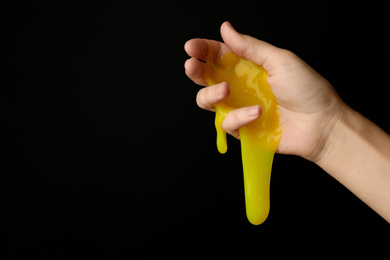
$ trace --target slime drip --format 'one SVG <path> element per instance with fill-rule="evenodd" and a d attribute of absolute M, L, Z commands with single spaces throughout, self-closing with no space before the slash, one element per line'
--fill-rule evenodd
<path fill-rule="evenodd" d="M 224 55 L 219 61 L 215 62 L 207 61 L 204 80 L 210 85 L 216 84 L 222 82 L 227 82 L 230 88 L 230 95 L 223 101 L 215 105 L 216 112 L 215 125 L 217 132 L 217 145 L 219 152 L 223 154 L 227 151 L 226 133 L 222 128 L 222 123 L 226 115 L 232 110 L 236 108 L 256 105 L 260 105 L 262 109 L 262 114 L 258 119 L 247 125 L 240 128 L 239 133 L 240 133 L 244 178 L 245 194 L 246 212 L 248 220 L 254 225 L 258 225 L 264 222 L 269 213 L 270 203 L 269 195 L 271 170 L 274 154 L 278 146 L 283 131 L 279 121 L 279 111 L 277 102 L 267 81 L 267 73 L 262 67 L 231 52 Z"/>

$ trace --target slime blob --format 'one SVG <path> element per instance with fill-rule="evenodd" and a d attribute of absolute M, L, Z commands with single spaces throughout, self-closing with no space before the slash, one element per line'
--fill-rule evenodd
<path fill-rule="evenodd" d="M 270 202 L 269 195 L 271 170 L 274 154 L 278 146 L 283 131 L 279 121 L 279 111 L 277 102 L 267 81 L 267 73 L 262 67 L 231 52 L 227 52 L 218 62 L 206 61 L 206 66 L 204 80 L 210 85 L 216 84 L 222 82 L 227 82 L 230 88 L 230 95 L 223 101 L 215 105 L 216 112 L 215 125 L 217 132 L 217 145 L 219 152 L 223 154 L 227 151 L 226 133 L 222 128 L 222 123 L 226 115 L 232 110 L 236 108 L 256 105 L 260 105 L 262 109 L 261 117 L 246 126 L 244 126 L 239 129 L 241 144 L 244 179 L 246 212 L 249 222 L 255 225 L 263 223 L 269 214 Z"/>

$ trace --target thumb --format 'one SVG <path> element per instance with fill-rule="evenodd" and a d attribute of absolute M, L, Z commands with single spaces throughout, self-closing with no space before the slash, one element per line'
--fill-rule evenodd
<path fill-rule="evenodd" d="M 221 27 L 221 35 L 225 43 L 232 51 L 238 55 L 254 62 L 261 66 L 263 66 L 266 71 L 271 64 L 268 59 L 280 50 L 280 49 L 266 42 L 262 41 L 250 36 L 239 33 L 235 30 L 229 22 L 224 22 Z"/>

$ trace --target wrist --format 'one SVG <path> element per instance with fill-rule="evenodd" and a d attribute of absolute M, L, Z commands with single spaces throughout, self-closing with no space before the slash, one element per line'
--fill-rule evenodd
<path fill-rule="evenodd" d="M 323 130 L 321 141 L 318 145 L 317 151 L 314 156 L 308 159 L 323 168 L 322 165 L 327 164 L 324 162 L 328 161 L 333 152 L 340 148 L 343 144 L 343 142 L 348 135 L 345 130 L 351 120 L 355 120 L 356 116 L 356 112 L 351 108 L 343 102 L 341 102 L 338 108 Z"/>
<path fill-rule="evenodd" d="M 390 136 L 385 132 L 369 120 L 349 107 L 345 106 L 345 108 L 340 115 L 333 123 L 332 129 L 329 133 L 322 150 L 315 162 L 318 165 L 334 178 L 346 187 L 353 193 L 388 221 L 390 222 L 390 194 L 389 190 L 390 182 Z"/>

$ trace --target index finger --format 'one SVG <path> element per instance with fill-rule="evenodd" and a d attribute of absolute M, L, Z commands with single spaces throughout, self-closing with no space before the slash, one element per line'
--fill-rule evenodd
<path fill-rule="evenodd" d="M 203 61 L 212 61 L 214 62 L 219 60 L 229 49 L 224 43 L 212 40 L 202 39 L 196 38 L 198 39 L 192 39 L 186 42 L 184 48 L 188 55 L 196 58 Z"/>

